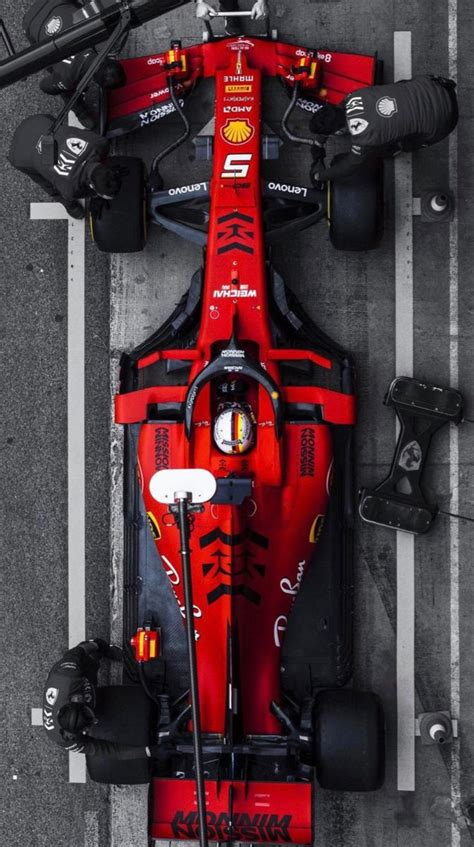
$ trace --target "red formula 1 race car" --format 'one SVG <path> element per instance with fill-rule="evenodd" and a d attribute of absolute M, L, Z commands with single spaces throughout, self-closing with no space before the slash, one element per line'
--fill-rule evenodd
<path fill-rule="evenodd" d="M 355 417 L 354 369 L 349 355 L 321 331 L 305 313 L 271 262 L 270 245 L 328 216 L 326 190 L 261 180 L 261 162 L 277 145 L 262 133 L 262 85 L 264 77 L 280 77 L 292 98 L 281 128 L 289 141 L 303 141 L 287 128 L 293 106 L 340 101 L 348 92 L 374 82 L 378 64 L 374 57 L 319 51 L 255 37 L 213 40 L 185 49 L 176 41 L 168 53 L 123 61 L 128 84 L 111 93 L 104 121 L 105 132 L 117 135 L 177 110 L 182 117 L 184 141 L 190 133 L 183 105 L 185 94 L 203 78 L 215 79 L 215 130 L 199 146 L 214 156 L 212 180 L 164 189 L 157 155 L 147 183 L 140 159 L 121 158 L 126 174 L 120 196 L 105 208 L 91 211 L 94 236 L 102 250 L 138 250 L 145 244 L 144 190 L 149 219 L 203 246 L 204 261 L 173 314 L 160 329 L 122 360 L 120 392 L 116 399 L 116 421 L 126 427 L 125 504 L 125 636 L 130 648 L 126 685 L 98 690 L 99 736 L 132 743 L 159 742 L 160 755 L 146 763 L 89 759 L 89 775 L 98 782 L 150 783 L 149 838 L 153 839 L 312 844 L 317 826 L 313 788 L 369 792 L 382 786 L 384 771 L 384 726 L 381 705 L 375 694 L 352 690 L 352 555 L 353 511 L 352 446 Z M 375 246 L 381 231 L 380 175 L 372 173 L 329 188 L 331 236 L 336 248 L 365 249 Z"/>

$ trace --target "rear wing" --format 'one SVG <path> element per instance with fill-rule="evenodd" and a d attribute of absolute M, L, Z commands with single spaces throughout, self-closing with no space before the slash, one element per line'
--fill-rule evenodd
<path fill-rule="evenodd" d="M 234 841 L 256 843 L 289 843 L 308 845 L 313 844 L 313 807 L 311 783 L 250 782 L 206 779 L 207 832 L 209 841 L 226 842 Z M 150 835 L 152 839 L 173 841 L 178 840 L 198 840 L 199 832 L 195 779 L 183 779 L 153 778 L 150 792 Z"/>

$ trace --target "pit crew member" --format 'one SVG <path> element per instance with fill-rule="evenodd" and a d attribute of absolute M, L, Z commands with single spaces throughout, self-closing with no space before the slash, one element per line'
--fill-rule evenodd
<path fill-rule="evenodd" d="M 23 27 L 26 37 L 32 46 L 49 40 L 59 33 L 77 23 L 75 17 L 84 5 L 76 0 L 65 2 L 58 0 L 37 0 L 24 16 Z M 60 95 L 65 103 L 69 101 L 82 77 L 97 56 L 97 50 L 93 48 L 61 61 L 50 67 L 40 81 L 40 87 L 43 92 L 50 95 Z M 119 61 L 109 56 L 94 75 L 94 82 L 105 88 L 115 88 L 125 83 L 125 75 Z M 85 91 L 74 106 L 73 111 L 83 126 L 90 129 L 95 127 L 97 120 L 97 110 Z"/>
<path fill-rule="evenodd" d="M 225 19 L 225 30 L 227 34 L 232 37 L 237 37 L 243 34 L 242 26 L 238 18 L 229 17 Z M 254 4 L 251 10 L 251 17 L 256 20 L 268 16 L 268 7 L 267 0 L 258 0 Z M 196 0 L 196 12 L 198 17 L 209 19 L 216 11 L 207 3 L 200 0 Z M 219 5 L 219 10 L 223 12 L 232 12 L 239 11 L 239 4 L 238 0 L 220 0 Z"/>
<path fill-rule="evenodd" d="M 60 661 L 56 662 L 48 676 L 43 696 L 43 726 L 49 738 L 54 742 L 68 751 L 85 753 L 89 756 L 109 756 L 119 760 L 146 759 L 155 754 L 155 747 L 120 744 L 89 736 L 88 733 L 95 724 L 100 728 L 100 722 L 95 715 L 97 679 L 101 660 L 105 658 L 114 661 L 122 661 L 122 652 L 119 648 L 111 646 L 101 639 L 95 639 L 90 641 L 82 642 L 74 648 L 66 651 Z"/>
<path fill-rule="evenodd" d="M 54 136 L 55 152 L 53 165 L 46 156 L 45 145 L 46 139 L 51 138 L 50 131 L 54 121 L 52 115 L 32 115 L 23 121 L 15 131 L 8 156 L 10 163 L 19 171 L 29 176 L 52 198 L 62 203 L 71 216 L 79 219 L 84 217 L 84 210 L 78 200 L 87 196 L 98 196 L 108 200 L 113 199 L 121 188 L 121 177 L 118 170 L 106 162 L 106 157 L 109 147 L 109 142 L 99 135 L 91 131 L 62 124 Z"/>
<path fill-rule="evenodd" d="M 360 168 L 374 165 L 378 159 L 392 157 L 404 151 L 413 151 L 439 142 L 453 131 L 458 121 L 458 108 L 454 81 L 441 77 L 426 75 L 388 85 L 377 85 L 357 90 L 346 97 L 341 107 L 326 106 L 312 118 L 310 127 L 320 140 L 345 128 L 351 137 L 352 143 L 351 151 L 329 168 L 323 168 L 324 148 L 314 148 L 311 175 L 315 182 L 343 179 L 357 172 Z"/>

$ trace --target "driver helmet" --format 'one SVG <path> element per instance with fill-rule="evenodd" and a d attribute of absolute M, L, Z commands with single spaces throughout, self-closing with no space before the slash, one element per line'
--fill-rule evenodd
<path fill-rule="evenodd" d="M 254 442 L 253 418 L 249 409 L 238 403 L 233 403 L 223 408 L 218 414 L 215 420 L 214 427 L 214 440 L 216 445 L 221 452 L 230 455 L 236 455 L 244 453 L 252 447 Z"/>

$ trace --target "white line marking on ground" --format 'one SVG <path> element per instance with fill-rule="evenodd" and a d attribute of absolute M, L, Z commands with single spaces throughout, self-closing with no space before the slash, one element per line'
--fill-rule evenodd
<path fill-rule="evenodd" d="M 397 673 L 397 778 L 398 790 L 414 791 L 415 787 L 415 621 L 414 536 L 398 532 L 396 538 L 397 562 L 397 647 L 396 651 Z M 395 342 L 395 372 L 397 376 L 413 376 L 413 215 L 412 156 L 405 154 L 394 159 L 395 191 L 395 309 L 396 313 Z M 394 35 L 394 69 L 395 81 L 412 77 L 412 36 L 410 31 L 396 31 Z"/>
<path fill-rule="evenodd" d="M 70 648 L 85 639 L 85 409 L 84 386 L 85 338 L 84 306 L 85 296 L 85 223 L 69 217 L 61 203 L 31 203 L 29 216 L 34 220 L 68 220 L 68 257 L 67 404 L 68 438 L 68 643 Z M 85 755 L 69 752 L 69 782 L 83 784 L 86 780 L 86 764 Z"/>
<path fill-rule="evenodd" d="M 32 202 L 30 205 L 30 220 L 70 220 L 69 216 L 64 207 L 61 203 L 51 202 Z"/>
<path fill-rule="evenodd" d="M 68 388 L 67 395 L 68 417 L 68 639 L 70 648 L 85 638 L 85 433 L 85 222 L 70 219 L 68 227 Z M 86 760 L 83 754 L 69 753 L 69 782 L 86 783 Z"/>
<path fill-rule="evenodd" d="M 42 708 L 31 708 L 31 725 L 36 727 L 43 726 Z"/>
<path fill-rule="evenodd" d="M 131 275 L 128 264 L 134 260 L 118 255 L 112 255 L 110 265 L 110 376 L 111 398 L 110 447 L 111 499 L 111 641 L 120 645 L 123 640 L 123 570 L 124 542 L 123 507 L 124 427 L 115 425 L 113 399 L 119 387 L 119 362 L 121 353 L 129 344 L 127 333 L 136 316 L 129 290 L 128 281 Z M 111 847 L 146 847 L 148 842 L 147 831 L 148 786 L 111 786 L 110 797 L 110 837 Z M 110 681 L 118 683 L 118 678 Z"/>
<path fill-rule="evenodd" d="M 456 200 L 456 206 L 449 230 L 449 293 L 450 347 L 449 355 L 450 367 L 450 385 L 454 388 L 458 387 L 459 371 L 459 344 L 458 340 L 459 324 L 458 280 L 458 216 L 457 212 L 458 186 L 458 139 L 456 130 L 449 138 L 449 183 Z M 450 655 L 451 677 L 451 712 L 453 717 L 459 720 L 460 714 L 460 635 L 459 612 L 459 521 L 451 517 L 450 522 Z M 459 824 L 462 818 L 461 795 L 460 739 L 453 741 L 451 752 L 451 805 L 453 817 L 451 828 L 451 847 L 461 847 L 461 830 Z M 451 425 L 449 441 L 451 512 L 458 514 L 460 509 L 459 496 L 459 437 L 457 427 Z M 449 77 L 457 80 L 458 66 L 458 0 L 448 0 L 448 27 Z"/>
<path fill-rule="evenodd" d="M 97 811 L 86 811 L 85 814 L 84 841 L 84 847 L 99 847 L 99 819 Z"/>

